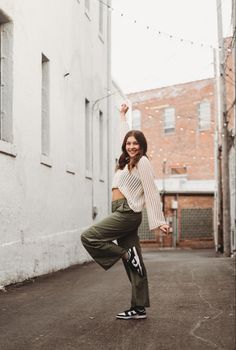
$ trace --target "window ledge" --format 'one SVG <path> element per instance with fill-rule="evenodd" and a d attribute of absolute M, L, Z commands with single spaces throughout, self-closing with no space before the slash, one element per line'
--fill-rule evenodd
<path fill-rule="evenodd" d="M 165 136 L 174 135 L 175 134 L 175 130 L 167 131 L 164 130 L 164 134 Z"/>
<path fill-rule="evenodd" d="M 197 130 L 201 133 L 202 132 L 210 131 L 210 127 L 205 127 L 207 128 L 200 128 Z"/>
<path fill-rule="evenodd" d="M 99 33 L 98 36 L 101 42 L 104 44 L 105 40 L 104 42 L 104 37 L 102 33 Z"/>
<path fill-rule="evenodd" d="M 105 178 L 104 173 L 100 173 L 99 178 L 99 182 L 103 182 L 104 183 L 105 182 Z"/>
<path fill-rule="evenodd" d="M 185 174 L 170 174 L 169 176 L 172 178 L 178 178 L 187 179 L 188 178 L 188 174 L 187 173 Z"/>
<path fill-rule="evenodd" d="M 66 171 L 67 173 L 75 175 L 76 171 L 76 168 L 74 164 L 72 163 L 68 163 L 66 167 Z"/>
<path fill-rule="evenodd" d="M 48 167 L 52 167 L 52 160 L 51 158 L 47 156 L 42 154 L 41 157 L 40 163 L 43 165 L 47 166 Z"/>
<path fill-rule="evenodd" d="M 91 21 L 91 18 L 88 10 L 86 8 L 85 10 L 85 14 L 89 21 Z"/>
<path fill-rule="evenodd" d="M 88 170 L 86 170 L 85 175 L 86 178 L 92 180 L 93 176 L 92 177 L 92 172 Z"/>
<path fill-rule="evenodd" d="M 10 156 L 15 157 L 16 157 L 17 153 L 16 150 L 16 146 L 14 144 L 1 140 L 0 141 L 0 153 L 3 153 Z"/>

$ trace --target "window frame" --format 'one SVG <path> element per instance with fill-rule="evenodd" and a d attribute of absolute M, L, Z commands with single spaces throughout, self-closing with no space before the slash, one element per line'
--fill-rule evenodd
<path fill-rule="evenodd" d="M 210 130 L 211 126 L 211 117 L 212 113 L 211 108 L 211 102 L 207 100 L 203 100 L 205 101 L 200 102 L 198 106 L 198 130 L 201 131 Z M 204 110 L 205 109 L 200 107 L 205 106 L 209 107 L 208 111 Z M 206 115 L 207 117 L 209 119 L 206 119 Z M 201 112 L 202 110 L 202 114 Z"/>
<path fill-rule="evenodd" d="M 50 61 L 47 56 L 43 53 L 42 52 L 41 59 L 41 114 L 41 153 L 42 157 L 44 160 L 48 158 L 49 158 L 50 154 Z"/>
<path fill-rule="evenodd" d="M 173 107 L 166 107 L 164 110 L 164 120 L 163 127 L 165 136 L 166 135 L 173 134 L 175 133 L 176 125 L 175 108 Z M 168 116 L 169 117 L 173 117 L 173 121 L 167 121 Z M 168 115 L 166 114 L 170 111 L 173 111 L 173 115 Z M 167 127 L 167 125 L 171 125 L 173 127 Z"/>
<path fill-rule="evenodd" d="M 99 12 L 98 19 L 98 34 L 99 38 L 103 44 L 104 42 L 104 36 L 105 24 L 104 19 L 105 21 L 105 4 L 103 2 L 99 0 L 99 2 L 98 7 L 99 5 L 98 12 Z"/>
<path fill-rule="evenodd" d="M 89 179 L 92 179 L 92 128 L 92 119 L 90 102 L 86 97 L 85 99 L 85 177 Z"/>
<path fill-rule="evenodd" d="M 13 23 L 0 9 L 0 153 L 2 153 L 14 157 L 17 155 L 16 146 L 14 143 L 13 122 Z"/>
<path fill-rule="evenodd" d="M 99 110 L 99 178 L 101 182 L 104 182 L 104 165 L 105 161 L 104 156 L 104 119 L 104 115 L 102 111 L 103 110 Z"/>
<path fill-rule="evenodd" d="M 139 130 L 141 130 L 141 123 L 142 115 L 140 110 L 138 109 L 134 109 L 132 112 L 132 129 Z"/>
<path fill-rule="evenodd" d="M 87 17 L 90 22 L 91 20 L 91 16 L 90 18 L 91 10 L 91 5 L 90 0 L 85 0 L 84 2 L 85 14 Z"/>

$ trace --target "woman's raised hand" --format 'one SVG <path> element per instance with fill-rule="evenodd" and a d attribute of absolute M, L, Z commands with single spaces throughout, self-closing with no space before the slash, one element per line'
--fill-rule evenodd
<path fill-rule="evenodd" d="M 120 112 L 122 116 L 123 115 L 124 116 L 127 112 L 129 108 L 125 103 L 123 103 L 120 108 Z"/>

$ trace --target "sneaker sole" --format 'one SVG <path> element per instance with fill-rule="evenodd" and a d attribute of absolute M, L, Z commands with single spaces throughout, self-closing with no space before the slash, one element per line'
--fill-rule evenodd
<path fill-rule="evenodd" d="M 125 320 L 138 319 L 146 319 L 147 317 L 147 315 L 142 315 L 128 316 L 124 317 L 126 316 L 118 316 L 117 314 L 116 318 L 119 319 Z"/>

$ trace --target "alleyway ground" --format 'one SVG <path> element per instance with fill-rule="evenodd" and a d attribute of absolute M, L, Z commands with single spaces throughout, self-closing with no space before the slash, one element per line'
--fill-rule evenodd
<path fill-rule="evenodd" d="M 114 319 L 115 314 L 129 307 L 130 287 L 121 262 L 117 263 L 113 268 L 106 272 L 94 263 L 74 267 L 44 277 L 38 278 L 32 283 L 8 289 L 6 293 L 0 293 L 0 350 L 7 350 L 75 350 L 160 350 L 165 349 L 198 350 L 218 349 L 235 350 L 235 316 L 234 312 L 235 300 L 235 260 L 231 258 L 216 257 L 213 250 L 164 250 L 144 249 L 144 257 L 149 275 L 151 302 L 151 307 L 148 311 L 148 319 L 127 321 Z"/>

